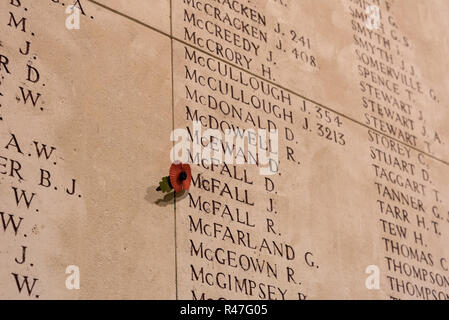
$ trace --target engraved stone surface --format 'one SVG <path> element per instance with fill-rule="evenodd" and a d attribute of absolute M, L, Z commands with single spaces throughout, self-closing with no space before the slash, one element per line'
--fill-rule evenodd
<path fill-rule="evenodd" d="M 449 115 L 448 108 L 449 3 L 444 0 L 370 0 L 189 0 L 125 1 L 1 0 L 0 5 L 0 299 L 327 299 L 449 299 Z M 180 160 L 182 140 L 189 145 L 189 154 L 182 160 L 191 166 L 191 183 L 189 191 L 164 193 L 156 190 L 175 158 Z"/>

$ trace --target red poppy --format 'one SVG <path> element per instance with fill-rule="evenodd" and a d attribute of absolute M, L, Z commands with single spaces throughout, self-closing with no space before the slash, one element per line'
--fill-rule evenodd
<path fill-rule="evenodd" d="M 190 188 L 191 180 L 191 169 L 189 164 L 183 164 L 179 162 L 176 162 L 171 165 L 169 174 L 170 180 L 170 182 L 173 188 L 176 192 L 181 192 L 182 190 L 186 190 L 186 191 Z"/>

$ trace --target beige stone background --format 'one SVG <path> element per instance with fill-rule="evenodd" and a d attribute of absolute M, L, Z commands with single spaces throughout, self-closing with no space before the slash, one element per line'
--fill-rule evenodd
<path fill-rule="evenodd" d="M 293 28 L 310 38 L 320 67 L 314 68 L 297 63 L 291 55 L 276 56 L 275 83 L 290 92 L 293 104 L 282 106 L 294 112 L 295 124 L 290 125 L 296 136 L 295 142 L 280 141 L 280 172 L 272 178 L 276 185 L 276 195 L 266 193 L 263 177 L 253 165 L 238 166 L 239 173 L 246 169 L 254 183 L 250 186 L 193 164 L 192 175 L 218 179 L 234 188 L 247 189 L 254 204 L 252 208 L 192 185 L 190 195 L 248 211 L 257 228 L 241 227 L 235 222 L 192 209 L 186 194 L 174 201 L 155 190 L 161 177 L 166 176 L 170 165 L 171 129 L 192 126 L 186 119 L 186 105 L 231 123 L 235 120 L 216 111 L 194 104 L 186 98 L 185 66 L 196 68 L 204 76 L 217 76 L 209 71 L 186 61 L 185 50 L 199 49 L 184 39 L 186 3 L 180 0 L 117 0 L 79 1 L 84 11 L 79 31 L 66 29 L 66 7 L 76 1 L 28 0 L 16 1 L 0 0 L 0 54 L 9 58 L 9 74 L 1 64 L 0 105 L 0 212 L 22 220 L 17 234 L 0 220 L 0 299 L 192 299 L 192 290 L 208 298 L 247 299 L 263 298 L 192 280 L 191 265 L 215 274 L 221 272 L 288 290 L 283 298 L 296 300 L 300 293 L 308 299 L 361 299 L 418 298 L 390 291 L 382 237 L 386 235 L 382 230 L 370 154 L 369 126 L 363 124 L 364 118 L 349 7 L 358 5 L 356 0 L 289 0 L 287 9 L 277 1 L 262 0 L 250 1 L 249 5 L 267 16 L 270 44 L 260 49 L 265 54 L 254 58 L 252 75 L 261 79 L 260 66 L 266 60 L 265 51 L 274 48 L 273 29 L 278 21 L 287 30 Z M 422 138 L 411 152 L 410 162 L 420 168 L 422 158 L 432 180 L 425 193 L 427 230 L 419 230 L 412 209 L 406 245 L 414 246 L 413 231 L 422 231 L 428 250 L 435 259 L 433 266 L 407 261 L 449 278 L 449 272 L 439 265 L 439 259 L 449 259 L 449 187 L 449 119 L 447 91 L 449 84 L 447 57 L 449 53 L 448 30 L 449 3 L 444 0 L 395 0 L 390 14 L 400 27 L 399 32 L 409 38 L 412 48 L 403 51 L 403 58 L 414 65 L 420 81 L 437 93 L 439 102 L 432 101 L 427 94 L 418 97 L 415 103 L 425 116 L 425 128 L 439 134 L 442 143 L 433 143 L 429 153 Z M 293 246 L 296 258 L 291 261 L 190 231 L 189 216 L 248 232 L 256 244 L 263 238 Z M 278 280 L 253 272 L 246 272 L 192 256 L 190 240 L 276 263 L 280 271 Z M 346 145 L 338 145 L 301 129 L 303 117 L 316 117 L 298 111 L 304 100 L 314 113 L 315 102 L 342 120 Z M 367 290 L 365 268 L 370 265 L 380 266 L 380 290 Z M 80 268 L 81 289 L 66 289 L 66 267 L 74 264 Z M 12 188 L 36 194 L 29 209 L 23 202 L 17 205 Z M 19 87 L 42 93 L 37 106 L 24 102 Z M 35 142 L 56 147 L 48 161 L 36 155 Z M 13 273 L 36 282 L 30 295 L 25 288 L 19 291 Z M 39 70 L 40 80 L 36 84 L 26 80 L 28 64 Z M 52 187 L 39 186 L 42 169 L 51 172 Z M 9 25 L 11 13 L 17 21 L 26 17 L 26 32 Z M 449 288 L 414 279 L 412 284 L 425 285 L 449 295 Z M 279 234 L 274 236 L 266 232 L 266 218 L 274 219 Z M 278 213 L 273 218 L 266 211 L 268 197 L 273 197 Z M 10 175 L 11 162 L 21 164 L 22 180 Z M 285 147 L 292 145 L 298 164 L 287 160 Z M 286 267 L 294 268 L 297 284 L 287 282 Z M 72 178 L 77 180 L 77 194 L 70 197 L 64 190 L 71 187 Z M 434 234 L 430 224 L 431 219 L 439 222 L 440 235 Z M 28 40 L 31 44 L 29 56 L 19 53 Z M 437 204 L 442 217 L 435 219 L 430 208 Z M 441 201 L 436 203 L 431 188 L 439 189 Z M 306 265 L 306 253 L 312 253 L 313 266 Z M 27 247 L 25 263 L 20 262 L 23 247 Z M 210 37 L 207 32 L 196 30 L 199 36 Z M 215 58 L 203 49 L 198 54 Z M 410 116 L 419 124 L 418 112 Z M 248 124 L 236 121 L 236 125 L 249 128 Z M 203 0 L 221 8 L 219 2 Z M 208 89 L 197 86 L 205 95 Z M 262 119 L 272 119 L 260 112 Z"/>

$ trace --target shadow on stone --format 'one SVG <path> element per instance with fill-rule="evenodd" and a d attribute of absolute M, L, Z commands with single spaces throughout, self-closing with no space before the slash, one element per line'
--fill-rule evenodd
<path fill-rule="evenodd" d="M 175 192 L 173 191 L 169 193 L 164 195 L 164 194 L 158 191 L 156 191 L 157 186 L 152 186 L 148 188 L 147 189 L 147 193 L 144 199 L 149 202 L 151 203 L 155 203 L 157 205 L 161 207 L 165 207 L 168 205 L 174 205 L 174 198 Z M 176 194 L 176 201 L 179 202 L 186 198 L 188 193 L 184 191 Z"/>

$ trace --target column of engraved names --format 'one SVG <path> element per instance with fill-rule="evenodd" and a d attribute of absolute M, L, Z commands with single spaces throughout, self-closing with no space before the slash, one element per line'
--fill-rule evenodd
<path fill-rule="evenodd" d="M 5 38 L 1 39 L 0 56 L 0 68 L 2 83 L 6 81 L 7 91 L 2 91 L 0 104 L 3 110 L 0 137 L 0 173 L 2 181 L 2 208 L 0 208 L 0 235 L 2 239 L 2 259 L 7 267 L 2 270 L 2 288 L 17 288 L 11 292 L 1 292 L 10 297 L 39 298 L 42 292 L 47 291 L 39 276 L 40 267 L 33 261 L 40 258 L 36 252 L 40 250 L 39 238 L 43 228 L 41 215 L 51 214 L 45 209 L 45 198 L 57 197 L 61 199 L 81 198 L 76 178 L 68 178 L 57 170 L 58 164 L 63 160 L 56 147 L 28 131 L 28 126 L 32 126 L 32 122 L 42 123 L 42 117 L 47 117 L 46 113 L 52 106 L 46 103 L 46 90 L 52 90 L 46 86 L 47 76 L 42 72 L 39 63 L 39 54 L 33 45 L 43 37 L 35 31 L 36 19 L 33 15 L 33 7 L 29 2 L 12 0 L 7 4 L 3 4 L 0 19 L 0 27 Z M 30 123 L 25 124 L 23 119 L 29 119 Z M 51 7 L 50 3 L 38 5 Z"/>
<path fill-rule="evenodd" d="M 256 170 L 247 165 L 214 164 L 206 160 L 201 161 L 192 181 L 194 189 L 189 195 L 189 207 L 190 255 L 193 259 L 190 265 L 190 275 L 194 287 L 199 283 L 211 286 L 210 292 L 192 290 L 192 299 L 244 297 L 262 299 L 287 299 L 287 289 L 281 284 L 280 277 L 285 277 L 284 271 L 293 272 L 291 268 L 280 269 L 280 263 L 273 256 L 288 260 L 294 258 L 294 249 L 289 245 L 277 239 L 277 234 L 274 230 L 274 218 L 261 215 L 264 211 L 270 210 L 273 214 L 272 198 L 270 208 L 258 206 L 255 199 L 262 181 Z M 245 129 L 261 129 L 268 130 L 277 128 L 276 121 L 281 118 L 287 123 L 292 121 L 291 112 L 277 105 L 278 102 L 291 103 L 290 95 L 230 65 L 188 46 L 180 46 L 184 53 L 185 91 L 185 119 L 189 125 L 192 121 L 198 121 L 206 128 L 218 129 L 222 132 L 229 128 L 243 135 Z M 216 144 L 218 148 L 232 148 L 222 140 L 210 140 L 206 142 L 201 137 L 201 133 L 194 132 L 190 135 L 192 140 L 200 138 L 203 144 Z M 235 150 L 236 157 L 242 157 L 245 163 L 257 162 L 258 155 L 244 152 L 246 150 Z M 209 37 L 206 41 L 213 42 L 220 49 L 222 45 L 219 37 Z M 236 46 L 225 48 L 229 55 L 239 56 Z M 266 187 L 271 192 L 275 189 L 271 179 L 266 179 Z M 246 63 L 245 68 L 249 68 L 252 59 L 242 54 Z M 257 136 L 250 136 L 247 143 L 257 143 Z M 216 271 L 212 267 L 215 262 L 225 267 Z M 251 48 L 256 48 L 252 55 L 257 54 L 260 45 L 254 43 Z M 219 241 L 209 242 L 205 237 L 212 237 Z M 183 15 L 188 15 L 191 8 L 186 7 Z M 190 160 L 194 163 L 198 154 L 193 154 Z M 213 226 L 213 233 L 208 232 L 208 226 Z M 268 229 L 268 236 L 264 235 L 264 229 Z M 263 14 L 256 14 L 263 21 Z M 214 194 L 212 200 L 207 192 Z M 185 32 L 190 29 L 186 25 Z M 203 237 L 196 237 L 198 233 Z"/>
<path fill-rule="evenodd" d="M 432 144 L 442 144 L 438 133 L 425 127 L 425 112 L 419 108 L 419 101 L 425 99 L 425 86 L 421 81 L 412 63 L 408 62 L 402 51 L 411 50 L 411 42 L 406 36 L 402 36 L 393 15 L 393 1 L 348 1 L 358 74 L 360 78 L 359 87 L 362 94 L 362 105 L 364 112 L 364 123 L 376 130 L 368 130 L 369 149 L 379 221 L 382 234 L 381 239 L 385 255 L 383 263 L 387 271 L 385 278 L 390 298 L 448 299 L 448 289 L 449 285 L 447 255 L 435 250 L 429 244 L 435 241 L 444 242 L 442 233 L 448 220 L 439 213 L 443 204 L 436 170 L 449 170 L 446 166 L 434 161 L 414 148 L 422 148 L 430 153 Z M 381 23 L 376 30 L 367 26 L 368 17 L 365 13 L 367 7 L 373 5 L 380 9 Z"/>
<path fill-rule="evenodd" d="M 278 22 L 276 15 L 262 13 L 262 5 L 256 1 L 243 0 L 239 1 L 221 0 L 210 1 L 194 0 L 182 0 L 184 6 L 174 7 L 175 12 L 182 18 L 185 24 L 175 35 L 180 39 L 220 59 L 228 62 L 239 68 L 258 75 L 268 80 L 276 82 L 285 74 L 282 70 L 289 69 L 291 73 L 295 70 L 317 71 L 319 67 L 319 62 L 313 50 L 313 43 L 309 35 L 293 26 Z M 287 1 L 281 1 L 270 0 L 268 5 L 277 7 L 282 12 L 290 11 Z M 281 69 L 279 63 L 282 59 Z"/>
<path fill-rule="evenodd" d="M 293 166 L 293 173 L 300 169 L 300 160 L 296 152 L 302 135 L 339 147 L 346 145 L 346 137 L 343 131 L 343 123 L 339 116 L 278 87 L 253 74 L 252 64 L 270 31 L 275 34 L 280 27 L 274 20 L 269 27 L 264 13 L 243 3 L 237 5 L 248 9 L 249 15 L 242 17 L 242 12 L 226 6 L 227 1 L 218 1 L 208 4 L 197 1 L 184 1 L 184 7 L 178 7 L 174 20 L 175 26 L 178 17 L 183 17 L 182 29 L 174 30 L 182 33 L 186 42 L 192 42 L 192 46 L 175 43 L 175 95 L 182 98 L 175 103 L 175 128 L 181 123 L 186 125 L 191 140 L 218 151 L 232 150 L 246 165 L 230 165 L 201 159 L 201 155 L 192 151 L 189 160 L 196 164 L 193 168 L 192 190 L 178 205 L 177 213 L 186 211 L 188 215 L 180 225 L 184 227 L 188 245 L 181 244 L 179 262 L 180 274 L 187 273 L 191 284 L 185 294 L 194 299 L 221 298 L 306 299 L 308 294 L 301 289 L 301 274 L 296 271 L 297 266 L 305 266 L 316 271 L 318 266 L 311 261 L 312 252 L 297 252 L 288 241 L 289 235 L 282 233 L 281 223 L 286 226 L 289 215 L 298 213 L 282 211 L 283 203 L 291 194 L 278 188 L 294 177 L 290 173 L 282 170 L 283 164 Z M 222 134 L 231 129 L 242 137 L 247 129 L 262 130 L 279 130 L 279 150 L 272 150 L 270 144 L 249 133 L 245 137 L 248 145 L 260 144 L 269 156 L 278 151 L 279 163 L 270 162 L 274 175 L 261 175 L 259 170 L 265 165 L 260 162 L 261 155 L 237 149 L 226 141 L 213 137 L 204 137 L 204 131 L 217 128 Z M 250 25 L 253 31 L 243 43 L 247 43 L 246 48 L 228 44 L 225 36 L 210 32 L 204 38 L 200 35 L 207 25 L 214 30 L 224 30 L 223 35 L 228 34 L 230 39 L 241 39 L 246 34 L 237 25 L 237 21 Z M 192 121 L 201 122 L 201 130 L 193 130 Z M 225 56 L 208 51 L 213 47 L 220 49 Z M 211 19 L 208 13 L 215 12 L 215 19 Z M 254 52 L 245 54 L 245 48 Z M 271 52 L 271 62 L 276 65 Z M 226 21 L 233 21 L 233 25 L 229 25 Z M 271 75 L 277 70 L 272 67 Z M 272 48 L 277 46 L 273 41 Z"/>

